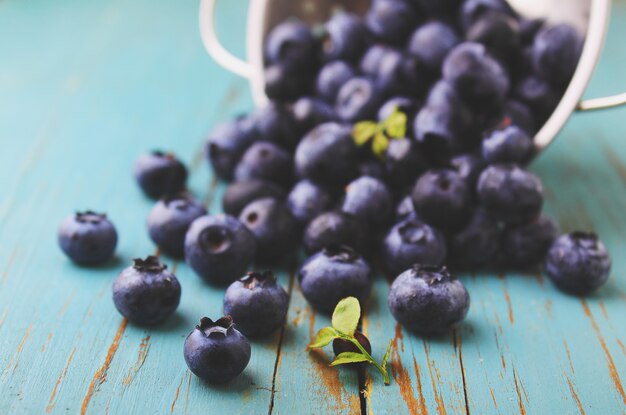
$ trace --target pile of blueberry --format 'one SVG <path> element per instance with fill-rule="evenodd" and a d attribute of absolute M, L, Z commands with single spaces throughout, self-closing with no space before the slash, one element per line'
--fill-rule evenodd
<path fill-rule="evenodd" d="M 612 264 L 608 251 L 595 234 L 580 232 L 562 235 L 554 221 L 542 214 L 543 190 L 540 179 L 522 167 L 533 157 L 533 136 L 552 113 L 574 73 L 583 43 L 574 28 L 521 18 L 503 0 L 374 0 L 364 18 L 340 10 L 320 28 L 312 28 L 292 19 L 272 29 L 265 47 L 267 106 L 214 128 L 206 144 L 206 155 L 217 176 L 231 182 L 223 196 L 223 214 L 211 214 L 184 189 L 188 171 L 173 155 L 157 152 L 144 155 L 136 163 L 135 177 L 147 196 L 160 199 L 148 216 L 148 234 L 166 255 L 185 258 L 192 269 L 209 284 L 226 286 L 223 318 L 214 321 L 205 317 L 185 341 L 185 360 L 194 374 L 213 382 L 228 381 L 244 369 L 251 355 L 247 337 L 266 336 L 282 326 L 287 312 L 288 296 L 270 272 L 247 272 L 251 264 L 272 267 L 296 258 L 300 244 L 308 257 L 297 273 L 301 291 L 314 309 L 329 314 L 341 299 L 352 295 L 365 304 L 371 293 L 374 264 L 393 280 L 388 297 L 389 310 L 400 324 L 418 335 L 445 333 L 464 319 L 470 303 L 467 289 L 447 271 L 491 269 L 529 270 L 544 264 L 546 273 L 559 289 L 577 295 L 589 294 L 606 282 Z M 154 325 L 168 317 L 179 304 L 181 288 L 175 276 L 155 257 L 149 257 L 122 271 L 113 285 L 115 307 L 133 323 Z M 118 235 L 106 216 L 87 211 L 64 220 L 59 231 L 60 247 L 76 262 L 86 264 L 102 263 L 112 256 Z M 402 136 L 391 136 L 381 126 L 400 113 Z M 371 128 L 375 137 L 371 147 L 354 138 L 357 126 Z"/>

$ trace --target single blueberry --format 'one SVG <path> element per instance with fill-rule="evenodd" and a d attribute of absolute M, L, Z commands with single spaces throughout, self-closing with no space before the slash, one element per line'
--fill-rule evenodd
<path fill-rule="evenodd" d="M 289 151 L 293 150 L 297 145 L 301 137 L 301 132 L 297 124 L 292 110 L 286 106 L 275 102 L 272 102 L 259 109 L 255 110 L 250 118 L 252 124 L 253 124 L 256 135 L 256 141 L 267 141 L 276 144 Z"/>
<path fill-rule="evenodd" d="M 482 172 L 477 185 L 477 193 L 481 203 L 490 215 L 507 224 L 517 224 L 526 223 L 534 219 L 540 214 L 543 203 L 543 187 L 540 179 L 534 174 L 525 170 L 518 166 L 510 164 L 490 165 Z"/>
<path fill-rule="evenodd" d="M 358 172 L 358 150 L 352 138 L 352 132 L 351 127 L 335 123 L 325 123 L 312 130 L 302 139 L 295 152 L 295 163 L 296 171 L 300 178 L 307 178 L 315 182 L 336 186 L 342 186 L 354 178 Z"/>
<path fill-rule="evenodd" d="M 297 183 L 292 189 L 287 198 L 287 206 L 293 216 L 302 226 L 306 226 L 309 222 L 320 214 L 330 209 L 334 202 L 334 198 L 331 192 L 323 187 L 305 179 Z"/>
<path fill-rule="evenodd" d="M 413 6 L 402 0 L 375 0 L 372 3 L 365 17 L 365 23 L 370 31 L 380 39 L 385 42 L 398 45 L 404 44 L 407 38 L 418 22 L 418 16 Z"/>
<path fill-rule="evenodd" d="M 174 193 L 184 190 L 188 174 L 186 167 L 171 153 L 164 153 L 160 151 L 154 151 L 150 153 L 141 155 L 137 160 L 134 167 L 134 175 L 139 185 L 146 195 L 154 199 L 157 199 L 169 193 Z"/>
<path fill-rule="evenodd" d="M 337 96 L 335 105 L 338 116 L 345 122 L 353 122 L 370 119 L 374 118 L 382 97 L 376 84 L 370 79 L 360 77 L 356 77 L 351 79 L 340 88 Z"/>
<path fill-rule="evenodd" d="M 441 229 L 450 231 L 457 230 L 465 224 L 471 212 L 471 193 L 464 179 L 455 171 L 451 169 L 433 169 L 426 172 L 418 179 L 412 193 L 412 198 L 415 209 L 419 217 L 428 223 Z"/>
<path fill-rule="evenodd" d="M 533 142 L 531 137 L 522 129 L 514 125 L 511 125 L 506 127 L 493 130 L 482 142 L 482 156 L 489 164 L 502 163 L 513 163 L 522 164 L 527 161 L 533 150 Z"/>
<path fill-rule="evenodd" d="M 460 268 L 474 270 L 491 265 L 495 265 L 500 251 L 502 231 L 497 222 L 483 211 L 478 208 L 473 214 L 468 224 L 449 238 L 449 258 L 451 263 Z"/>
<path fill-rule="evenodd" d="M 261 141 L 253 144 L 246 151 L 237 166 L 235 172 L 235 178 L 237 181 L 260 180 L 266 180 L 277 184 L 286 188 L 290 186 L 293 180 L 293 163 L 292 156 L 285 150 L 270 142 Z"/>
<path fill-rule="evenodd" d="M 303 242 L 304 251 L 310 254 L 317 252 L 330 245 L 342 245 L 349 246 L 365 256 L 369 252 L 368 232 L 367 227 L 353 216 L 343 212 L 330 211 L 321 214 L 310 222 L 304 233 Z"/>
<path fill-rule="evenodd" d="M 287 208 L 284 203 L 272 198 L 263 198 L 252 202 L 244 208 L 240 215 L 239 219 L 250 231 L 254 236 L 256 240 L 256 260 L 260 262 L 267 263 L 273 262 L 288 256 L 295 251 L 299 237 L 298 230 L 298 225 L 295 219 Z"/>
<path fill-rule="evenodd" d="M 560 101 L 561 96 L 547 81 L 535 76 L 530 76 L 520 81 L 516 86 L 514 92 L 514 96 L 533 110 L 536 120 L 536 126 L 539 127 L 548 119 Z"/>
<path fill-rule="evenodd" d="M 549 80 L 552 84 L 558 88 L 563 88 L 567 86 L 573 75 L 578 63 L 582 49 L 583 40 L 579 33 L 572 27 L 566 24 L 558 24 L 558 25 L 546 27 L 536 35 L 533 46 L 533 65 L 536 73 L 545 79 Z"/>
<path fill-rule="evenodd" d="M 389 53 L 384 55 L 379 65 L 376 77 L 376 82 L 378 93 L 387 96 L 392 96 L 402 94 L 418 97 L 424 95 L 429 86 L 430 80 L 425 67 L 417 57 L 401 53 Z"/>
<path fill-rule="evenodd" d="M 370 268 L 363 258 L 355 251 L 348 247 L 342 246 L 329 246 L 306 260 L 298 274 L 298 278 L 302 292 L 307 301 L 318 311 L 328 314 L 332 313 L 337 303 L 342 299 L 349 296 L 356 297 L 363 306 L 369 298 L 372 286 L 372 280 Z"/>
<path fill-rule="evenodd" d="M 290 102 L 296 99 L 302 95 L 307 94 L 312 92 L 314 79 L 313 73 L 299 71 L 297 68 L 292 68 L 282 64 L 278 63 L 269 66 L 265 68 L 264 75 L 265 87 L 264 92 L 271 100 L 283 103 Z"/>
<path fill-rule="evenodd" d="M 193 221 L 199 217 L 207 213 L 203 205 L 187 193 L 180 193 L 166 196 L 156 203 L 150 212 L 147 219 L 147 224 L 149 236 L 160 249 L 168 255 L 176 257 L 184 257 L 184 244 L 186 232 Z"/>
<path fill-rule="evenodd" d="M 209 283 L 222 285 L 229 284 L 244 274 L 248 266 L 254 259 L 256 252 L 256 243 L 254 235 L 240 222 L 234 217 L 227 215 L 220 214 L 203 216 L 195 220 L 191 225 L 185 237 L 185 257 L 187 262 L 198 275 Z"/>
<path fill-rule="evenodd" d="M 161 263 L 156 256 L 148 256 L 145 260 L 135 259 L 133 265 L 123 270 L 114 281 L 112 288 L 114 304 L 118 311 L 132 323 L 143 325 L 153 325 L 163 321 L 175 312 L 179 304 L 181 296 L 181 287 L 175 275 L 167 270 L 167 266 Z"/>
<path fill-rule="evenodd" d="M 445 238 L 438 230 L 419 220 L 414 218 L 409 218 L 395 225 L 389 232 L 383 241 L 382 255 L 385 267 L 389 274 L 395 276 L 411 267 L 415 264 L 439 266 L 443 265 L 447 253 Z"/>
<path fill-rule="evenodd" d="M 555 240 L 559 237 L 560 233 L 558 225 L 551 219 L 545 215 L 541 215 L 535 220 L 529 223 L 507 229 L 504 234 L 503 243 L 503 247 L 506 264 L 519 269 L 531 269 L 543 262 L 550 247 Z"/>
<path fill-rule="evenodd" d="M 507 73 L 500 63 L 491 56 L 484 45 L 472 42 L 464 42 L 455 47 L 447 56 L 444 62 L 442 71 L 444 79 L 454 85 L 459 95 L 467 102 L 485 108 L 489 108 L 502 103 L 509 90 L 510 82 Z"/>
<path fill-rule="evenodd" d="M 280 64 L 287 67 L 309 70 L 316 64 L 318 53 L 318 44 L 309 27 L 303 23 L 298 21 L 288 20 L 274 27 L 268 35 L 265 50 L 265 60 L 271 64 Z"/>
<path fill-rule="evenodd" d="M 557 287 L 563 291 L 577 295 L 586 295 L 590 294 L 604 284 L 608 279 L 612 263 L 611 257 L 606 247 L 595 233 L 575 232 L 560 237 L 553 243 L 548 252 L 545 264 L 545 268 L 548 276 Z"/>
<path fill-rule="evenodd" d="M 363 55 L 359 63 L 359 70 L 365 75 L 372 78 L 378 75 L 381 63 L 387 55 L 392 54 L 399 55 L 401 54 L 400 50 L 384 44 L 376 43 L 367 49 L 367 50 Z"/>
<path fill-rule="evenodd" d="M 447 24 L 440 21 L 431 21 L 415 29 L 408 43 L 407 50 L 410 54 L 418 58 L 428 69 L 430 73 L 436 75 L 440 73 L 442 64 L 446 56 L 451 49 L 458 44 L 460 40 L 454 29 Z"/>
<path fill-rule="evenodd" d="M 349 64 L 343 61 L 332 61 L 323 66 L 319 72 L 316 83 L 316 88 L 317 94 L 329 102 L 335 103 L 338 92 L 342 85 L 343 85 L 356 75 L 355 69 Z"/>
<path fill-rule="evenodd" d="M 447 159 L 453 153 L 459 152 L 466 149 L 470 143 L 466 141 L 468 137 L 463 134 L 464 128 L 466 124 L 462 114 L 449 107 L 439 106 L 424 106 L 417 114 L 413 123 L 413 132 L 415 140 L 419 143 L 428 157 L 437 160 Z"/>
<path fill-rule="evenodd" d="M 408 330 L 423 335 L 437 335 L 445 333 L 460 324 L 466 317 L 470 303 L 470 297 L 464 285 L 452 277 L 445 267 L 417 266 L 400 274 L 394 281 L 391 286 L 388 297 L 388 306 L 395 319 Z"/>
<path fill-rule="evenodd" d="M 301 97 L 293 105 L 293 110 L 294 118 L 298 125 L 300 130 L 306 133 L 318 125 L 328 122 L 337 121 L 338 119 L 334 107 L 322 99 L 309 97 Z"/>
<path fill-rule="evenodd" d="M 331 17 L 324 25 L 324 34 L 322 38 L 321 45 L 323 57 L 327 61 L 342 60 L 350 62 L 356 61 L 361 55 L 368 42 L 368 31 L 359 17 L 349 12 L 338 12 Z"/>
<path fill-rule="evenodd" d="M 254 337 L 267 336 L 280 328 L 283 324 L 287 315 L 289 299 L 287 292 L 276 282 L 276 278 L 270 270 L 263 272 L 251 272 L 246 276 L 232 283 L 227 289 L 224 296 L 224 314 L 231 316 L 237 329 L 247 336 Z"/>
<path fill-rule="evenodd" d="M 185 361 L 191 372 L 200 378 L 208 382 L 218 384 L 229 382 L 241 373 L 250 361 L 251 349 L 249 341 L 236 329 L 230 316 L 225 316 L 214 322 L 206 317 L 202 318 L 199 325 L 189 334 L 184 343 L 184 355 Z"/>
<path fill-rule="evenodd" d="M 390 188 L 397 190 L 404 189 L 414 183 L 418 176 L 426 170 L 427 166 L 426 161 L 416 143 L 407 138 L 391 140 L 386 151 L 384 160 L 385 176 Z"/>
<path fill-rule="evenodd" d="M 238 216 L 243 209 L 250 203 L 258 199 L 269 197 L 279 200 L 284 200 L 286 196 L 285 191 L 279 186 L 271 182 L 262 180 L 252 180 L 248 181 L 238 182 L 231 183 L 226 189 L 222 201 L 222 205 L 224 213 L 235 216 Z"/>
<path fill-rule="evenodd" d="M 210 134 L 205 147 L 206 156 L 212 167 L 216 175 L 223 180 L 232 180 L 235 168 L 241 157 L 247 148 L 256 140 L 257 134 L 252 120 L 244 117 L 240 117 L 227 123 L 221 124 L 214 128 Z"/>
<path fill-rule="evenodd" d="M 115 227 L 107 218 L 105 214 L 100 214 L 90 211 L 78 212 L 65 218 L 61 223 L 58 230 L 58 241 L 62 250 L 73 262 L 84 265 L 96 265 L 107 261 L 112 258 L 117 244 L 118 236 Z"/>
<path fill-rule="evenodd" d="M 378 179 L 367 176 L 363 176 L 349 183 L 345 189 L 345 194 L 341 209 L 345 212 L 353 215 L 362 221 L 369 224 L 372 229 L 380 229 L 385 226 L 391 221 L 393 213 L 393 203 L 392 196 L 384 182 Z"/>

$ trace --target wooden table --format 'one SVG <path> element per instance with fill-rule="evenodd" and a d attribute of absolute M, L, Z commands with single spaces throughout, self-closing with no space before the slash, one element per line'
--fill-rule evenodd
<path fill-rule="evenodd" d="M 317 330 L 330 322 L 307 307 L 291 272 L 281 272 L 279 280 L 291 293 L 290 315 L 283 333 L 253 344 L 252 360 L 243 375 L 227 386 L 209 387 L 190 374 L 181 355 L 184 338 L 202 316 L 220 316 L 223 291 L 203 284 L 184 263 L 163 258 L 180 278 L 184 292 L 178 313 L 161 326 L 148 329 L 127 324 L 114 309 L 110 292 L 113 277 L 134 258 L 156 252 L 145 231 L 145 217 L 153 203 L 141 195 L 130 174 L 133 161 L 142 152 L 157 148 L 174 150 L 191 168 L 191 189 L 217 213 L 224 185 L 215 182 L 200 153 L 204 138 L 214 124 L 253 107 L 246 82 L 218 68 L 203 51 L 197 30 L 197 1 L 81 1 L 7 0 L 0 2 L 0 270 L 0 414 L 45 413 L 141 414 L 162 413 L 236 414 L 355 413 L 382 414 L 425 413 L 617 414 L 626 412 L 626 113 L 624 109 L 574 116 L 555 144 L 531 168 L 545 180 L 548 212 L 558 219 L 564 230 L 592 229 L 598 232 L 615 256 L 611 282 L 586 301 L 561 294 L 541 275 L 460 275 L 473 299 L 466 325 L 444 339 L 426 340 L 407 333 L 396 325 L 386 307 L 388 283 L 379 277 L 363 325 L 373 342 L 373 355 L 380 358 L 389 339 L 394 339 L 392 385 L 385 387 L 376 371 L 364 380 L 365 402 L 359 400 L 359 380 L 356 372 L 328 368 L 328 355 L 309 355 L 304 348 Z M 78 208 L 107 211 L 121 235 L 116 261 L 96 269 L 79 268 L 68 261 L 57 248 L 56 229 L 61 219 Z M 588 93 L 590 97 L 626 89 L 626 0 L 615 3 L 607 47 Z M 220 7 L 221 30 L 230 47 L 242 51 L 245 1 L 229 0 Z"/>

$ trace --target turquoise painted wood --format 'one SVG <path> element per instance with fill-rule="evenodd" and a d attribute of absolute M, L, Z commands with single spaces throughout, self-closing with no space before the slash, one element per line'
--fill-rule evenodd
<path fill-rule="evenodd" d="M 388 341 L 393 338 L 392 385 L 384 387 L 378 374 L 371 371 L 362 383 L 355 371 L 328 369 L 329 353 L 309 354 L 304 350 L 314 333 L 330 321 L 308 308 L 291 269 L 279 272 L 279 280 L 291 295 L 289 317 L 283 331 L 266 340 L 253 342 L 252 360 L 243 375 L 228 386 L 209 387 L 189 373 L 182 358 L 183 339 L 202 315 L 216 317 L 221 313 L 222 290 L 203 284 L 185 264 L 163 258 L 180 278 L 184 293 L 179 311 L 163 326 L 145 329 L 128 324 L 116 313 L 109 295 L 112 278 L 135 257 L 156 252 L 145 231 L 145 217 L 152 203 L 140 194 L 131 178 L 131 166 L 138 153 L 155 148 L 172 149 L 191 166 L 190 188 L 216 213 L 225 187 L 213 179 L 202 158 L 202 140 L 214 124 L 253 107 L 246 82 L 219 69 L 203 51 L 197 31 L 197 3 L 170 1 L 0 1 L 0 214 L 0 414 L 45 413 L 189 413 L 276 414 L 366 413 L 370 414 L 517 413 L 617 414 L 626 412 L 626 215 L 626 110 L 575 115 L 553 146 L 531 167 L 543 177 L 547 193 L 547 211 L 558 219 L 564 230 L 595 229 L 614 253 L 613 281 L 585 302 L 559 293 L 540 275 L 459 275 L 471 292 L 472 305 L 466 324 L 442 339 L 421 339 L 398 328 L 385 307 L 389 282 L 379 277 L 362 325 L 372 340 L 374 357 L 381 358 Z M 56 226 L 65 215 L 87 207 L 108 212 L 120 232 L 118 256 L 111 264 L 95 269 L 79 268 L 65 259 L 56 246 Z M 626 0 L 615 3 L 607 48 L 587 95 L 596 96 L 626 89 L 626 48 Z M 231 0 L 220 5 L 220 29 L 228 46 L 242 53 L 246 1 Z"/>

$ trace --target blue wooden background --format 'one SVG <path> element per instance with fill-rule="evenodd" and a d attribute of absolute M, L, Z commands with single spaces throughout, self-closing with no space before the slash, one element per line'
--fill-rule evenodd
<path fill-rule="evenodd" d="M 185 264 L 164 258 L 183 283 L 181 309 L 163 326 L 147 329 L 128 324 L 116 312 L 110 297 L 111 279 L 134 258 L 156 252 L 145 231 L 145 217 L 152 203 L 141 195 L 131 177 L 131 165 L 139 153 L 156 148 L 175 151 L 191 168 L 191 188 L 216 213 L 224 186 L 215 181 L 201 156 L 203 139 L 214 124 L 253 106 L 246 82 L 217 67 L 203 51 L 197 30 L 197 1 L 134 1 L 0 0 L 0 397 L 0 414 L 43 413 L 141 414 L 146 413 L 308 414 L 360 412 L 359 383 L 356 372 L 328 368 L 328 354 L 307 355 L 305 347 L 317 329 L 329 323 L 327 318 L 316 315 L 306 304 L 290 272 L 281 272 L 280 281 L 292 295 L 285 333 L 253 344 L 252 360 L 243 375 L 226 387 L 209 387 L 190 374 L 182 357 L 183 339 L 201 316 L 219 317 L 223 293 L 202 283 Z M 618 414 L 626 411 L 626 109 L 575 115 L 554 145 L 531 166 L 545 180 L 548 210 L 566 231 L 589 228 L 599 233 L 615 256 L 611 282 L 590 299 L 582 300 L 561 294 L 541 275 L 461 275 L 473 298 L 467 322 L 448 338 L 427 341 L 406 333 L 395 324 L 386 308 L 387 283 L 379 278 L 363 323 L 379 359 L 389 339 L 393 338 L 392 384 L 385 388 L 376 372 L 364 380 L 367 414 L 431 413 Z M 107 211 L 121 233 L 117 260 L 93 271 L 75 266 L 64 257 L 56 246 L 56 227 L 62 218 L 75 210 L 88 208 Z M 614 6 L 607 47 L 587 95 L 594 96 L 626 90 L 626 1 L 620 0 Z M 245 1 L 230 0 L 219 7 L 220 29 L 229 47 L 243 51 Z"/>

